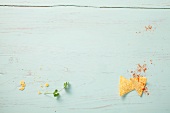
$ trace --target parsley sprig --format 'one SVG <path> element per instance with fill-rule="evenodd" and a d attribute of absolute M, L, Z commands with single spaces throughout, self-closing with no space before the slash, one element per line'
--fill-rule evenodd
<path fill-rule="evenodd" d="M 58 97 L 60 95 L 59 91 L 60 92 L 64 89 L 68 88 L 69 86 L 69 82 L 65 82 L 62 89 L 58 91 L 56 88 L 55 91 L 53 93 L 47 92 L 43 93 L 46 94 L 53 94 L 54 97 Z"/>

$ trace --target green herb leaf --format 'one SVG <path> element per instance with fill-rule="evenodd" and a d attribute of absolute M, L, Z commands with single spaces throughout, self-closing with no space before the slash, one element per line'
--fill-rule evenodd
<path fill-rule="evenodd" d="M 64 88 L 67 88 L 69 86 L 69 82 L 65 82 L 64 84 Z"/>
<path fill-rule="evenodd" d="M 59 93 L 53 94 L 55 96 L 53 97 L 58 97 L 59 95 Z"/>
<path fill-rule="evenodd" d="M 57 98 L 60 94 L 58 93 L 64 89 L 68 88 L 69 86 L 69 82 L 65 82 L 64 84 L 64 88 L 63 88 L 60 90 L 58 91 L 56 88 L 55 91 L 52 93 L 46 92 L 43 94 L 53 94 L 55 98 L 56 96 Z"/>
<path fill-rule="evenodd" d="M 57 88 L 53 93 L 53 94 L 58 92 Z"/>
<path fill-rule="evenodd" d="M 53 93 L 54 97 L 60 96 L 59 95 L 58 90 L 56 89 Z"/>

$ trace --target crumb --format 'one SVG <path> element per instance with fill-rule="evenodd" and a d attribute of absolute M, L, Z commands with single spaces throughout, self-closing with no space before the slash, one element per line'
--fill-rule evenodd
<path fill-rule="evenodd" d="M 150 60 L 151 65 L 152 64 L 152 60 Z"/>
<path fill-rule="evenodd" d="M 44 85 L 47 87 L 49 87 L 49 84 L 47 83 Z"/>
<path fill-rule="evenodd" d="M 25 84 L 21 84 L 22 87 L 25 87 L 27 85 Z"/>
<path fill-rule="evenodd" d="M 150 29 L 152 29 L 152 26 L 150 25 L 147 27 Z"/>
<path fill-rule="evenodd" d="M 23 84 L 25 84 L 25 82 L 26 81 L 22 80 L 20 82 L 21 86 Z"/>
<path fill-rule="evenodd" d="M 22 91 L 25 89 L 26 85 L 24 80 L 21 80 L 20 83 L 21 87 L 18 89 Z"/>
<path fill-rule="evenodd" d="M 140 77 L 145 77 L 146 75 L 145 74 L 148 69 L 147 65 L 146 64 L 140 65 L 142 64 L 138 64 L 136 70 L 135 71 L 131 71 L 132 77 L 134 78 L 138 78 L 138 81 Z M 145 94 L 149 95 L 148 89 L 146 85 L 143 89 L 142 89 Z M 149 61 L 152 63 L 152 60 Z M 145 60 L 144 62 L 146 62 Z"/>
<path fill-rule="evenodd" d="M 38 93 L 39 95 L 42 94 L 39 90 Z"/>
<path fill-rule="evenodd" d="M 146 72 L 147 69 L 146 64 L 143 64 L 143 66 L 139 64 L 138 64 L 137 68 L 137 72 L 143 72 L 141 71 Z"/>
<path fill-rule="evenodd" d="M 153 29 L 152 28 L 152 26 L 150 25 L 146 26 L 145 27 L 146 31 Z"/>
<path fill-rule="evenodd" d="M 22 91 L 26 88 L 21 86 L 21 87 L 18 89 Z"/>
<path fill-rule="evenodd" d="M 43 88 L 43 85 L 39 86 L 42 88 Z"/>

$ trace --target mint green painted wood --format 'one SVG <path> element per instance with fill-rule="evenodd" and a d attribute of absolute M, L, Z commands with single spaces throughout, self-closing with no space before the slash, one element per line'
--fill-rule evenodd
<path fill-rule="evenodd" d="M 142 113 L 147 112 L 162 113 L 170 113 L 170 96 L 169 98 L 170 90 L 169 74 L 170 60 L 170 50 L 169 46 L 170 40 L 170 34 L 169 30 L 170 22 L 170 10 L 150 10 L 114 9 L 77 8 L 68 7 L 52 8 L 14 8 L 0 7 L 0 93 L 0 113 L 16 113 L 20 112 L 29 113 L 35 113 L 39 112 L 44 113 L 88 113 L 108 113 L 119 112 L 124 113 L 135 112 Z M 128 94 L 125 98 L 121 98 L 118 93 L 119 76 L 122 75 L 129 79 L 131 76 L 129 71 L 134 69 L 138 63 L 142 64 L 145 60 L 148 66 L 147 77 L 150 96 L 144 95 L 140 98 L 135 91 Z M 71 84 L 70 90 L 61 92 L 61 97 L 56 100 L 53 96 L 41 95 L 37 94 L 38 90 L 43 92 L 47 90 L 52 91 L 56 88 L 60 89 L 64 81 L 69 81 Z M 18 90 L 20 80 L 25 80 L 27 86 L 23 92 Z M 146 31 L 144 27 L 151 24 L 153 27 L 152 31 Z M 47 82 L 51 85 L 48 89 L 39 87 Z M 150 64 L 150 60 L 153 60 L 153 64 Z"/>

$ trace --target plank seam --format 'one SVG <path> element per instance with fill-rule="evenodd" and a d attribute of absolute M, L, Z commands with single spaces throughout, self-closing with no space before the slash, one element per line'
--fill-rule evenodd
<path fill-rule="evenodd" d="M 170 8 L 166 7 L 163 8 L 159 7 L 116 7 L 112 6 L 114 7 L 110 6 L 93 6 L 79 5 L 0 5 L 0 7 L 32 7 L 39 8 L 43 8 L 47 7 L 45 8 L 52 7 L 75 7 L 90 8 L 105 8 L 120 9 L 170 9 Z"/>

